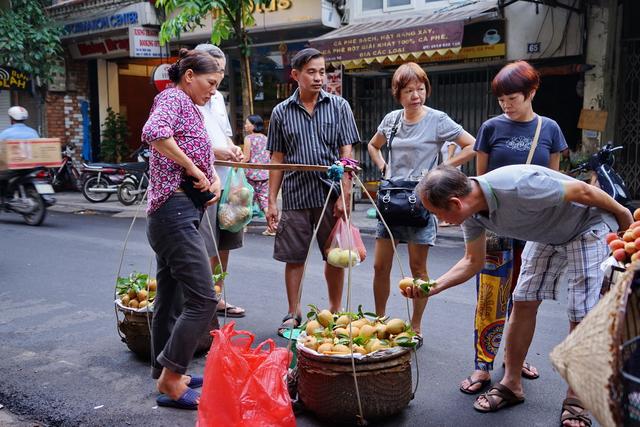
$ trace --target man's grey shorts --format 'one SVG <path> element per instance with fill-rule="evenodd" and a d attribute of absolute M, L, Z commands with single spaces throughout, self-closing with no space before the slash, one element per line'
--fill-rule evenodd
<path fill-rule="evenodd" d="M 513 301 L 540 301 L 546 299 L 557 299 L 559 294 L 558 285 L 562 275 L 566 272 L 565 280 L 568 286 L 568 304 L 567 309 L 569 320 L 573 322 L 580 322 L 585 316 L 599 301 L 601 288 L 604 276 L 600 266 L 608 254 L 608 247 L 603 237 L 611 230 L 605 223 L 599 223 L 586 232 L 564 245 L 555 245 L 532 242 L 527 242 L 522 254 L 522 266 L 516 287 L 513 293 Z"/>
<path fill-rule="evenodd" d="M 218 226 L 217 215 L 218 203 L 208 207 L 200 223 L 199 231 L 205 241 L 208 257 L 216 256 L 212 232 L 216 235 L 217 242 L 219 251 L 224 250 L 231 250 L 241 248 L 243 245 L 244 230 L 235 233 L 225 230 L 221 230 Z M 211 228 L 209 225 L 209 220 L 211 224 Z"/>
<path fill-rule="evenodd" d="M 279 221 L 274 244 L 274 259 L 288 263 L 304 263 L 312 240 L 314 228 L 320 219 L 322 208 L 310 208 L 312 209 L 289 210 L 283 211 Z M 333 207 L 335 202 L 331 201 L 328 205 L 317 234 L 316 239 L 324 260 L 326 260 L 324 249 L 325 244 L 337 220 L 333 215 Z"/>

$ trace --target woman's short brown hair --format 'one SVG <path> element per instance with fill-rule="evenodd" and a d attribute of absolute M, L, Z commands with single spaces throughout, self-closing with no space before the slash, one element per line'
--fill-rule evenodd
<path fill-rule="evenodd" d="M 426 73 L 419 65 L 413 62 L 407 62 L 399 67 L 395 72 L 392 79 L 392 94 L 399 103 L 402 89 L 403 89 L 412 82 L 415 81 L 425 84 L 427 99 L 431 93 L 431 86 Z"/>
<path fill-rule="evenodd" d="M 520 60 L 506 65 L 502 68 L 494 78 L 491 85 L 493 94 L 497 97 L 517 93 L 521 93 L 527 98 L 531 92 L 538 89 L 540 84 L 540 80 L 539 73 L 528 62 Z"/>

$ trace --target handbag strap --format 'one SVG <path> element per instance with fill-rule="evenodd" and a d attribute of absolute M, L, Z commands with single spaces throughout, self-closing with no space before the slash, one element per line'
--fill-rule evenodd
<path fill-rule="evenodd" d="M 538 117 L 536 129 L 529 152 L 526 163 L 527 165 L 531 163 L 535 150 L 537 146 L 540 132 L 541 128 L 542 120 L 540 116 L 538 114 Z"/>
<path fill-rule="evenodd" d="M 395 120 L 387 143 L 388 147 L 388 155 L 387 168 L 390 168 L 391 162 L 392 143 L 398 130 L 400 122 L 400 120 L 402 116 L 402 111 L 400 111 Z"/>

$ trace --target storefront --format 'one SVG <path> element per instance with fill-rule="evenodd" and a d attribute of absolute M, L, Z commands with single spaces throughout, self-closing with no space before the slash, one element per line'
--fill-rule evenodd
<path fill-rule="evenodd" d="M 26 73 L 7 66 L 0 66 L 0 131 L 5 129 L 11 124 L 7 112 L 10 107 L 14 105 L 19 105 L 25 107 L 29 112 L 29 119 L 26 121 L 27 125 L 37 130 L 42 133 L 42 123 L 40 115 L 41 107 L 37 97 L 33 96 L 33 90 L 32 81 Z"/>
<path fill-rule="evenodd" d="M 141 129 L 146 119 L 154 97 L 157 93 L 150 76 L 156 66 L 168 60 L 167 49 L 160 46 L 158 36 L 160 22 L 151 3 L 145 2 L 131 3 L 112 1 L 105 7 L 103 2 L 95 0 L 73 5 L 61 4 L 50 8 L 52 16 L 64 25 L 63 43 L 66 55 L 58 85 L 53 87 L 50 103 L 50 123 L 59 132 L 63 132 L 66 142 L 76 146 L 76 153 L 82 152 L 85 158 L 96 160 L 99 156 L 100 142 L 104 123 L 110 109 L 126 118 L 129 130 L 128 145 L 133 150 L 139 146 Z"/>

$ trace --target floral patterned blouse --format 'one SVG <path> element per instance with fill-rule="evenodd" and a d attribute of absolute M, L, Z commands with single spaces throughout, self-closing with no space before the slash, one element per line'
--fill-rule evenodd
<path fill-rule="evenodd" d="M 209 180 L 213 178 L 211 144 L 206 131 L 201 113 L 188 95 L 180 89 L 170 88 L 165 90 L 155 97 L 149 117 L 142 130 L 142 142 L 150 145 L 149 173 L 150 179 L 148 191 L 148 198 L 147 213 L 151 214 L 167 201 L 172 194 L 179 188 L 185 174 L 185 169 L 156 150 L 153 143 L 158 140 L 173 137 L 178 146 L 193 162 L 197 167 L 203 171 Z"/>
<path fill-rule="evenodd" d="M 249 163 L 270 163 L 270 158 L 269 154 L 266 149 L 267 137 L 260 133 L 254 133 L 247 136 L 247 139 L 251 142 Z M 255 181 L 263 181 L 268 179 L 268 171 L 261 169 L 246 169 L 246 178 Z"/>

